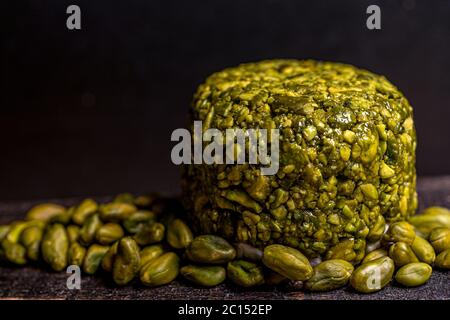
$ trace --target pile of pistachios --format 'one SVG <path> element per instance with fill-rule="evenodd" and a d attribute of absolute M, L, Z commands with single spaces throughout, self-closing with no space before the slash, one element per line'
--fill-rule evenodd
<path fill-rule="evenodd" d="M 119 195 L 111 202 L 100 204 L 89 198 L 75 206 L 68 208 L 52 203 L 39 204 L 29 210 L 24 220 L 0 226 L 0 260 L 17 265 L 33 264 L 42 261 L 55 271 L 62 271 L 70 265 L 77 265 L 87 274 L 108 273 L 117 285 L 125 285 L 138 278 L 143 285 L 152 287 L 168 284 L 180 276 L 194 285 L 208 287 L 219 285 L 227 279 L 236 285 L 249 288 L 265 284 L 270 286 L 296 283 L 308 291 L 330 291 L 349 284 L 357 291 L 367 293 L 380 290 L 394 279 L 398 283 L 407 287 L 424 285 L 431 276 L 433 266 L 447 271 L 450 267 L 450 210 L 440 207 L 430 207 L 421 214 L 412 217 L 409 222 L 403 221 L 390 224 L 381 240 L 367 251 L 360 264 L 354 263 L 354 252 L 345 247 L 345 240 L 322 260 L 316 258 L 310 260 L 297 249 L 278 244 L 271 244 L 262 249 L 243 243 L 231 243 L 215 235 L 195 235 L 184 220 L 180 204 L 176 201 L 151 195 L 134 196 L 128 193 Z"/>

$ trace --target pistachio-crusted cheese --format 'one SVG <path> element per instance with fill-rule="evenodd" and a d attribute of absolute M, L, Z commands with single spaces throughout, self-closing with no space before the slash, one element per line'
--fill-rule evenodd
<path fill-rule="evenodd" d="M 380 239 L 386 222 L 404 220 L 415 212 L 417 205 L 415 165 L 416 140 L 411 107 L 406 98 L 384 77 L 344 64 L 310 61 L 275 60 L 245 64 L 213 74 L 197 89 L 191 109 L 192 120 L 202 120 L 204 129 L 216 128 L 224 132 L 227 128 L 258 129 L 280 129 L 280 166 L 276 175 L 268 176 L 261 175 L 260 166 L 252 164 L 193 164 L 184 166 L 183 179 L 184 203 L 198 232 L 217 234 L 233 241 L 247 242 L 257 246 L 278 243 L 298 248 L 309 257 L 321 255 L 345 240 L 352 240 L 355 259 L 364 252 L 367 237 L 373 242 Z"/>

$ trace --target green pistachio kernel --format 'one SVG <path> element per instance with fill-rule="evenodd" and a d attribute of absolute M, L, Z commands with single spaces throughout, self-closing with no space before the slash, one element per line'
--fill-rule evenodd
<path fill-rule="evenodd" d="M 118 224 L 114 223 L 106 223 L 106 224 L 102 226 L 97 230 L 96 234 L 96 238 L 97 242 L 103 245 L 110 245 L 124 236 L 124 232 L 122 227 Z"/>
<path fill-rule="evenodd" d="M 367 254 L 362 261 L 362 264 L 372 261 L 377 259 L 388 255 L 388 253 L 385 249 L 381 248 L 374 250 Z"/>
<path fill-rule="evenodd" d="M 356 134 L 353 131 L 349 130 L 345 130 L 343 134 L 343 137 L 345 141 L 351 144 L 355 141 Z"/>
<path fill-rule="evenodd" d="M 112 272 L 114 260 L 117 253 L 119 241 L 116 241 L 108 250 L 105 255 L 104 255 L 101 263 L 102 269 L 108 272 Z"/>
<path fill-rule="evenodd" d="M 329 291 L 337 289 L 346 285 L 349 280 L 354 269 L 352 264 L 344 260 L 336 259 L 331 260 L 327 260 L 321 263 L 314 267 L 314 273 L 312 277 L 304 283 L 306 289 L 310 291 Z"/>
<path fill-rule="evenodd" d="M 111 222 L 119 222 L 124 220 L 131 216 L 131 215 L 137 211 L 136 205 L 135 207 L 134 204 L 124 203 L 113 203 L 115 202 L 106 204 L 100 206 L 99 210 L 100 214 L 100 218 L 104 221 Z"/>
<path fill-rule="evenodd" d="M 156 243 L 161 242 L 164 238 L 165 232 L 165 228 L 163 224 L 156 222 L 151 222 L 147 224 L 142 226 L 138 232 L 134 235 L 134 238 L 139 245 L 147 245 Z"/>
<path fill-rule="evenodd" d="M 411 246 L 412 249 L 416 256 L 420 261 L 430 265 L 434 263 L 436 256 L 435 252 L 432 246 L 428 241 L 421 237 L 417 235 L 416 236 Z"/>
<path fill-rule="evenodd" d="M 59 223 L 64 225 L 68 225 L 72 221 L 73 215 L 75 211 L 75 207 L 70 207 L 65 211 L 55 215 L 46 220 L 49 223 Z"/>
<path fill-rule="evenodd" d="M 156 220 L 156 215 L 154 212 L 146 210 L 140 210 L 133 213 L 127 218 L 124 220 L 123 225 L 127 232 L 134 234 L 138 232 L 143 225 Z"/>
<path fill-rule="evenodd" d="M 148 263 L 150 261 L 162 255 L 164 252 L 162 245 L 152 245 L 142 249 L 140 252 L 141 267 Z"/>
<path fill-rule="evenodd" d="M 27 252 L 26 248 L 22 245 L 16 242 L 12 242 L 8 239 L 4 239 L 1 243 L 1 249 L 0 251 L 3 251 L 4 258 L 8 261 L 14 264 L 19 265 L 25 265 L 27 262 L 26 255 L 27 257 Z"/>
<path fill-rule="evenodd" d="M 80 227 L 76 225 L 68 225 L 66 229 L 68 236 L 70 245 L 71 244 L 77 242 L 79 239 Z"/>
<path fill-rule="evenodd" d="M 413 287 L 422 285 L 426 283 L 429 279 L 432 273 L 432 267 L 425 263 L 419 262 L 407 264 L 401 267 L 397 272 L 395 276 L 395 280 L 399 283 L 405 286 L 409 287 Z"/>
<path fill-rule="evenodd" d="M 156 197 L 155 195 L 140 195 L 135 197 L 134 202 L 135 205 L 140 208 L 147 208 L 151 206 L 154 201 L 155 201 Z"/>
<path fill-rule="evenodd" d="M 152 260 L 143 267 L 141 268 L 140 275 L 140 279 L 143 284 L 151 287 L 164 285 L 169 283 L 173 281 L 178 275 L 179 271 L 179 259 L 177 255 L 172 252 L 168 252 Z"/>
<path fill-rule="evenodd" d="M 355 261 L 357 257 L 357 255 L 354 248 L 354 244 L 355 244 L 353 239 L 345 239 L 343 240 L 342 240 L 334 246 L 329 249 L 326 254 L 326 260 L 336 259 L 340 259 L 345 260 L 351 262 Z"/>
<path fill-rule="evenodd" d="M 116 196 L 113 201 L 115 203 L 123 203 L 134 204 L 135 200 L 135 197 L 130 193 L 123 193 Z"/>
<path fill-rule="evenodd" d="M 356 291 L 364 293 L 368 293 L 375 292 L 380 290 L 388 284 L 392 279 L 395 268 L 394 263 L 392 259 L 386 256 L 387 257 L 382 257 L 372 261 L 362 264 L 354 270 L 350 279 L 350 284 Z"/>
<path fill-rule="evenodd" d="M 227 266 L 227 275 L 230 280 L 234 283 L 240 286 L 247 288 L 263 284 L 264 282 L 264 275 L 262 267 L 255 263 L 242 260 L 236 260 L 228 263 Z"/>
<path fill-rule="evenodd" d="M 96 244 L 92 244 L 87 250 L 87 251 L 84 258 L 83 265 L 83 271 L 88 274 L 92 274 L 96 273 L 100 266 L 103 258 L 108 251 L 110 247 Z"/>
<path fill-rule="evenodd" d="M 87 246 L 91 244 L 95 239 L 95 235 L 102 225 L 102 222 L 98 214 L 95 214 L 88 216 L 85 220 L 82 227 L 81 226 L 79 237 L 80 243 Z"/>
<path fill-rule="evenodd" d="M 167 241 L 169 245 L 176 249 L 180 249 L 185 248 L 191 243 L 193 239 L 193 235 L 190 229 L 184 221 L 180 219 L 175 219 L 169 222 L 168 226 L 167 235 Z"/>
<path fill-rule="evenodd" d="M 226 263 L 234 259 L 236 255 L 235 249 L 224 239 L 220 237 L 212 235 L 203 235 L 195 238 L 193 240 L 189 245 L 186 250 L 186 255 L 188 259 L 194 262 L 202 263 L 215 264 L 221 264 Z"/>
<path fill-rule="evenodd" d="M 0 225 L 0 242 L 6 237 L 9 232 L 11 228 L 9 225 Z"/>
<path fill-rule="evenodd" d="M 370 242 L 375 242 L 380 240 L 383 236 L 385 231 L 386 225 L 386 223 L 384 218 L 380 213 L 376 219 L 374 224 L 371 227 L 369 232 L 367 236 L 367 240 Z"/>
<path fill-rule="evenodd" d="M 87 217 L 92 214 L 96 212 L 98 208 L 98 205 L 94 200 L 90 199 L 86 199 L 76 207 L 73 214 L 72 219 L 74 223 L 80 226 L 82 226 Z"/>
<path fill-rule="evenodd" d="M 226 277 L 226 272 L 224 267 L 218 266 L 204 266 L 188 265 L 180 268 L 180 273 L 184 278 L 193 283 L 201 286 L 210 287 L 218 285 L 224 281 Z"/>
<path fill-rule="evenodd" d="M 41 251 L 43 259 L 53 270 L 58 271 L 62 271 L 67 265 L 68 261 L 69 239 L 66 230 L 62 224 L 55 224 L 48 226 L 44 233 L 41 245 Z"/>
<path fill-rule="evenodd" d="M 26 228 L 22 231 L 20 241 L 27 251 L 27 258 L 33 261 L 38 261 L 40 254 L 40 247 L 43 235 L 43 226 L 33 225 Z"/>
<path fill-rule="evenodd" d="M 425 210 L 421 214 L 412 216 L 409 221 L 416 229 L 422 237 L 427 238 L 433 229 L 441 227 L 450 228 L 450 212 L 447 208 L 439 207 L 430 207 Z"/>
<path fill-rule="evenodd" d="M 450 269 L 450 249 L 447 249 L 438 254 L 435 260 L 435 265 L 436 267 L 441 269 L 448 270 Z"/>
<path fill-rule="evenodd" d="M 82 266 L 83 264 L 84 259 L 86 255 L 86 248 L 85 248 L 78 243 L 74 242 L 70 245 L 69 250 L 68 261 L 69 265 L 73 265 Z"/>
<path fill-rule="evenodd" d="M 235 202 L 258 213 L 262 210 L 261 206 L 254 200 L 245 192 L 238 190 L 227 190 L 224 194 L 223 196 L 227 199 L 231 201 Z"/>
<path fill-rule="evenodd" d="M 390 225 L 390 226 L 387 232 L 384 237 L 385 240 L 391 242 L 403 242 L 409 245 L 413 243 L 415 236 L 415 231 L 413 226 L 407 222 L 405 221 L 399 221 L 401 222 L 396 222 Z"/>
<path fill-rule="evenodd" d="M 360 185 L 360 188 L 362 192 L 367 199 L 373 200 L 377 200 L 378 198 L 378 192 L 376 188 L 373 184 L 367 183 L 365 184 Z"/>
<path fill-rule="evenodd" d="M 114 282 L 119 285 L 124 285 L 130 282 L 138 273 L 141 265 L 140 252 L 139 247 L 134 239 L 130 237 L 125 237 L 120 240 L 117 249 L 117 253 L 114 259 L 113 268 L 112 270 Z"/>
<path fill-rule="evenodd" d="M 429 241 L 437 253 L 439 253 L 447 249 L 450 249 L 450 229 L 448 228 L 436 228 L 431 231 L 429 238 Z"/>
<path fill-rule="evenodd" d="M 401 267 L 404 265 L 415 262 L 419 262 L 418 258 L 415 255 L 413 251 L 409 245 L 403 242 L 397 242 L 390 246 L 389 251 L 389 256 L 394 262 L 396 267 Z"/>
<path fill-rule="evenodd" d="M 39 220 L 36 220 L 32 221 L 16 221 L 11 224 L 9 229 L 7 233 L 4 237 L 4 239 L 5 239 L 12 243 L 17 243 L 20 241 L 20 237 L 23 231 L 24 230 L 29 227 L 35 225 L 42 225 L 42 222 L 38 221 Z"/>
<path fill-rule="evenodd" d="M 57 204 L 51 203 L 43 203 L 37 205 L 33 207 L 27 212 L 26 217 L 27 220 L 37 220 L 46 221 L 53 217 L 65 212 L 66 211 L 65 207 Z"/>
<path fill-rule="evenodd" d="M 292 280 L 298 280 L 302 281 L 307 280 L 313 276 L 313 269 L 308 260 L 301 252 L 293 248 L 281 245 L 275 244 L 267 246 L 264 250 L 262 261 L 264 265 L 276 272 Z"/>
<path fill-rule="evenodd" d="M 381 178 L 383 179 L 387 179 L 391 178 L 395 175 L 395 171 L 383 161 L 382 161 L 380 166 L 379 173 Z"/>

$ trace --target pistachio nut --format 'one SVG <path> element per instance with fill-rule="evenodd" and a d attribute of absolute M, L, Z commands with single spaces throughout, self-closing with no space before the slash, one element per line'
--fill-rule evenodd
<path fill-rule="evenodd" d="M 450 269 L 450 249 L 447 249 L 438 254 L 435 260 L 435 266 L 438 268 L 448 270 Z"/>
<path fill-rule="evenodd" d="M 94 214 L 87 217 L 82 227 L 81 226 L 79 237 L 80 243 L 87 246 L 91 244 L 95 239 L 96 234 L 102 225 L 102 222 L 98 214 Z"/>
<path fill-rule="evenodd" d="M 186 255 L 188 259 L 194 262 L 202 263 L 215 264 L 221 264 L 226 263 L 234 259 L 236 255 L 235 249 L 224 239 L 220 237 L 213 235 L 202 235 L 193 239 L 193 240 L 189 245 L 186 250 Z"/>
<path fill-rule="evenodd" d="M 53 216 L 46 221 L 49 223 L 59 223 L 65 225 L 69 224 L 72 221 L 73 215 L 75 211 L 75 207 L 71 207 L 65 211 L 60 213 Z"/>
<path fill-rule="evenodd" d="M 8 225 L 0 225 L 0 243 L 5 237 L 6 239 L 6 237 L 9 232 L 11 227 Z"/>
<path fill-rule="evenodd" d="M 354 269 L 353 265 L 345 260 L 337 259 L 333 259 L 331 260 L 327 260 L 321 263 L 314 267 L 314 272 L 313 276 L 304 283 L 305 289 L 312 291 L 329 291 L 337 289 L 346 285 L 349 280 Z"/>
<path fill-rule="evenodd" d="M 134 203 L 137 207 L 142 208 L 146 208 L 150 207 L 155 200 L 155 196 L 153 195 L 140 195 L 136 197 L 135 198 Z"/>
<path fill-rule="evenodd" d="M 264 275 L 263 270 L 261 266 L 255 263 L 243 260 L 235 260 L 227 263 L 227 277 L 234 283 L 240 286 L 247 288 L 263 284 L 264 282 Z"/>
<path fill-rule="evenodd" d="M 218 266 L 204 266 L 188 265 L 180 268 L 180 273 L 184 278 L 193 283 L 197 285 L 208 287 L 216 286 L 224 281 L 226 277 L 226 272 L 224 267 Z"/>
<path fill-rule="evenodd" d="M 437 253 L 439 253 L 447 249 L 450 249 L 450 229 L 448 228 L 436 228 L 431 231 L 431 232 L 429 236 L 429 241 Z"/>
<path fill-rule="evenodd" d="M 415 236 L 415 231 L 413 226 L 407 222 L 405 221 L 399 221 L 401 222 L 396 222 L 390 225 L 389 228 L 384 236 L 384 240 L 388 241 L 389 242 L 403 242 L 409 245 L 413 243 Z"/>
<path fill-rule="evenodd" d="M 123 203 L 134 204 L 135 199 L 133 195 L 130 193 L 123 193 L 116 196 L 113 201 L 115 203 Z"/>
<path fill-rule="evenodd" d="M 403 242 L 397 242 L 390 246 L 389 251 L 389 256 L 394 262 L 396 267 L 401 267 L 404 265 L 415 262 L 419 262 L 418 258 L 415 255 L 411 247 L 407 244 Z"/>
<path fill-rule="evenodd" d="M 112 273 L 114 282 L 119 285 L 124 285 L 128 283 L 133 280 L 136 275 L 139 271 L 141 264 L 140 255 L 140 251 L 139 247 L 134 239 L 130 237 L 124 237 L 119 241 L 117 249 L 117 253 L 114 259 L 113 268 Z"/>
<path fill-rule="evenodd" d="M 446 215 L 450 215 L 450 209 L 446 208 L 447 207 L 436 206 L 432 206 L 427 208 L 420 214 L 423 215 L 439 215 L 443 214 Z"/>
<path fill-rule="evenodd" d="M 92 244 L 87 250 L 87 251 L 84 258 L 83 265 L 83 271 L 88 274 L 95 274 L 98 269 L 101 263 L 103 258 L 109 249 L 109 247 L 108 246 L 104 246 L 97 244 Z"/>
<path fill-rule="evenodd" d="M 132 214 L 138 210 L 133 204 L 127 203 L 113 203 L 115 202 L 101 205 L 99 209 L 100 213 L 100 216 L 103 221 L 112 222 L 119 222 L 124 220 L 128 218 Z"/>
<path fill-rule="evenodd" d="M 150 261 L 162 255 L 164 252 L 162 245 L 157 244 L 159 245 L 153 245 L 143 248 L 140 252 L 141 267 L 142 266 L 143 266 Z"/>
<path fill-rule="evenodd" d="M 296 280 L 305 281 L 312 277 L 313 273 L 313 269 L 308 260 L 301 252 L 293 248 L 277 244 L 267 246 L 264 250 L 262 261 L 264 265 L 276 272 L 292 280 Z"/>
<path fill-rule="evenodd" d="M 160 223 L 156 222 L 152 222 L 142 226 L 140 229 L 134 236 L 135 241 L 140 245 L 147 245 L 156 243 L 160 242 L 164 239 L 165 229 L 164 225 Z"/>
<path fill-rule="evenodd" d="M 65 212 L 66 211 L 65 207 L 57 204 L 51 203 L 43 203 L 37 205 L 33 207 L 27 212 L 26 217 L 27 220 L 37 220 L 46 221 L 55 216 Z"/>
<path fill-rule="evenodd" d="M 69 241 L 67 233 L 63 225 L 61 224 L 54 224 L 48 226 L 44 233 L 41 245 L 41 252 L 43 259 L 53 270 L 58 271 L 62 271 L 67 265 L 68 259 Z"/>
<path fill-rule="evenodd" d="M 407 264 L 401 267 L 397 272 L 395 276 L 395 280 L 399 283 L 405 286 L 410 287 L 419 286 L 425 284 L 429 279 L 432 273 L 432 267 L 426 263 L 420 262 L 413 263 Z"/>
<path fill-rule="evenodd" d="M 357 254 L 355 251 L 354 246 L 354 240 L 352 239 L 344 239 L 332 247 L 326 252 L 325 259 L 327 260 L 336 259 L 340 259 L 352 262 L 356 260 Z"/>
<path fill-rule="evenodd" d="M 395 268 L 394 261 L 390 258 L 386 256 L 377 259 L 360 265 L 359 267 L 355 269 L 350 278 L 350 283 L 353 288 L 359 292 L 365 293 L 369 293 L 379 291 L 391 281 Z"/>
<path fill-rule="evenodd" d="M 385 249 L 381 248 L 374 250 L 367 254 L 362 261 L 362 263 L 366 263 L 388 255 L 388 253 Z"/>
<path fill-rule="evenodd" d="M 12 242 L 6 238 L 1 242 L 1 248 L 2 254 L 6 260 L 14 264 L 21 265 L 25 265 L 27 261 L 26 257 L 27 253 L 27 251 L 25 247 L 19 243 L 15 242 Z"/>
<path fill-rule="evenodd" d="M 83 225 L 86 218 L 90 215 L 96 212 L 98 208 L 98 205 L 94 200 L 90 199 L 86 199 L 78 205 L 75 209 L 73 213 L 72 220 L 77 225 L 81 226 Z"/>
<path fill-rule="evenodd" d="M 432 265 L 434 262 L 436 255 L 434 250 L 432 246 L 428 241 L 421 237 L 417 235 L 416 236 L 411 246 L 412 249 L 417 258 L 422 262 Z"/>
<path fill-rule="evenodd" d="M 133 234 L 137 233 L 143 225 L 156 220 L 156 216 L 154 212 L 145 210 L 139 210 L 130 215 L 130 216 L 123 221 L 123 225 L 126 231 Z"/>
<path fill-rule="evenodd" d="M 140 280 L 144 285 L 153 287 L 167 284 L 173 281 L 177 276 L 179 272 L 179 259 L 177 255 L 172 252 L 168 252 L 152 260 L 142 267 L 140 273 Z"/>
<path fill-rule="evenodd" d="M 113 269 L 113 265 L 115 257 L 116 256 L 118 247 L 119 241 L 116 241 L 108 250 L 104 257 L 103 257 L 101 265 L 102 265 L 102 269 L 108 272 L 111 272 Z"/>
<path fill-rule="evenodd" d="M 193 239 L 193 235 L 191 230 L 183 220 L 179 219 L 174 219 L 168 223 L 167 234 L 167 241 L 172 248 L 179 249 L 183 249 L 187 247 L 191 243 Z"/>
<path fill-rule="evenodd" d="M 78 243 L 74 242 L 70 245 L 69 250 L 68 260 L 69 265 L 73 265 L 82 266 L 86 253 L 86 248 L 85 248 Z"/>
<path fill-rule="evenodd" d="M 39 259 L 41 242 L 43 235 L 43 226 L 33 225 L 26 228 L 22 231 L 20 241 L 27 251 L 27 256 L 29 260 L 36 261 Z"/>
<path fill-rule="evenodd" d="M 369 232 L 367 236 L 367 240 L 370 242 L 375 242 L 380 240 L 385 232 L 386 224 L 384 217 L 380 214 L 379 214 L 376 219 L 374 224 L 371 227 Z"/>
<path fill-rule="evenodd" d="M 450 210 L 446 208 L 436 206 L 427 208 L 423 213 L 413 216 L 409 219 L 409 223 L 411 223 L 421 235 L 422 237 L 427 238 L 433 229 L 441 227 L 450 228 Z"/>
<path fill-rule="evenodd" d="M 79 238 L 80 228 L 78 225 L 70 225 L 66 227 L 67 235 L 68 233 L 69 243 L 72 243 L 70 244 L 77 242 Z"/>
<path fill-rule="evenodd" d="M 236 258 L 239 259 L 244 259 L 254 261 L 259 261 L 261 260 L 263 255 L 263 251 L 258 248 L 256 248 L 246 243 L 240 242 L 241 243 L 236 243 L 234 246 L 236 250 Z"/>
<path fill-rule="evenodd" d="M 42 225 L 41 221 L 36 220 L 34 221 L 17 221 L 12 223 L 7 233 L 4 238 L 5 239 L 12 243 L 18 243 L 20 239 L 21 233 L 27 228 L 33 225 Z"/>
<path fill-rule="evenodd" d="M 98 243 L 99 243 L 103 245 L 109 245 L 120 239 L 124 236 L 124 232 L 122 227 L 119 224 L 115 223 L 106 223 L 98 229 L 95 236 Z"/>

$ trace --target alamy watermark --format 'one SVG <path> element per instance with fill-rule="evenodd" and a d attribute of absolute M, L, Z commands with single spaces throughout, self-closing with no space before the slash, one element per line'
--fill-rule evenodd
<path fill-rule="evenodd" d="M 171 136 L 171 141 L 175 141 L 179 142 L 173 148 L 171 154 L 172 162 L 177 165 L 184 164 L 256 164 L 260 164 L 261 175 L 273 175 L 277 173 L 279 168 L 279 129 L 225 129 L 225 136 L 222 130 L 214 128 L 209 128 L 203 131 L 202 121 L 194 121 L 193 137 L 188 129 L 180 128 L 174 130 Z M 270 154 L 267 152 L 270 144 Z"/>
<path fill-rule="evenodd" d="M 379 6 L 377 5 L 371 5 L 367 7 L 366 12 L 368 14 L 370 14 L 366 21 L 366 27 L 370 30 L 380 30 L 381 28 L 381 10 Z"/>
<path fill-rule="evenodd" d="M 66 273 L 70 275 L 67 279 L 66 284 L 67 288 L 70 290 L 80 290 L 81 288 L 81 271 L 79 266 L 77 265 L 69 265 L 67 268 Z"/>

